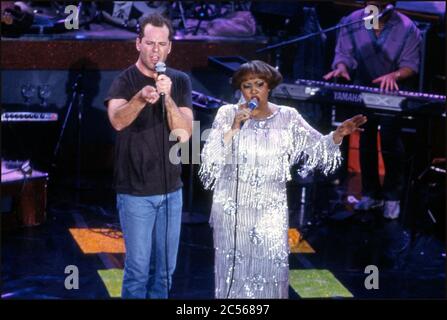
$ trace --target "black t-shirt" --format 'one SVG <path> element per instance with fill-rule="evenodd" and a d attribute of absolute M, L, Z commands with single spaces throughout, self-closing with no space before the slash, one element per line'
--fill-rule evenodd
<path fill-rule="evenodd" d="M 145 196 L 163 194 L 167 191 L 168 193 L 176 190 L 182 186 L 181 175 L 181 164 L 175 165 L 169 161 L 169 149 L 178 142 L 169 140 L 169 128 L 167 122 L 163 125 L 161 99 L 154 105 L 146 105 L 135 120 L 127 127 L 117 133 L 115 149 L 114 178 L 114 185 L 117 193 Z M 129 102 L 132 97 L 146 85 L 155 86 L 155 80 L 142 74 L 136 66 L 132 65 L 121 73 L 113 82 L 105 99 L 106 107 L 109 100 L 114 99 L 125 99 Z M 178 106 L 191 108 L 192 103 L 191 94 L 191 83 L 187 74 L 167 67 L 166 74 L 172 82 L 171 96 Z M 164 183 L 163 157 L 165 161 L 167 190 Z M 163 130 L 165 143 L 164 158 L 162 155 Z"/>

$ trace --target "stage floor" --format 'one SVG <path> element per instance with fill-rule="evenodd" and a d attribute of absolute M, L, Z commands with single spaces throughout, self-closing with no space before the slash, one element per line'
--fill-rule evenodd
<path fill-rule="evenodd" d="M 290 280 L 289 299 L 315 298 L 344 299 L 368 299 L 445 298 L 445 249 L 444 242 L 437 233 L 429 228 L 416 232 L 412 240 L 410 230 L 399 221 L 389 221 L 382 218 L 379 212 L 361 213 L 352 212 L 350 203 L 337 201 L 341 194 L 351 194 L 350 201 L 358 195 L 358 177 L 352 177 L 343 185 L 335 186 L 330 184 L 318 186 L 318 194 L 322 197 L 312 212 L 304 217 L 291 213 L 291 228 L 297 228 L 303 237 L 299 245 L 291 248 L 290 259 Z M 120 292 L 124 254 L 124 248 L 114 204 L 113 190 L 103 187 L 108 184 L 100 181 L 86 181 L 78 199 L 74 198 L 75 193 L 67 187 L 50 188 L 47 220 L 43 225 L 30 228 L 12 229 L 2 232 L 2 288 L 1 297 L 5 299 L 104 299 L 120 297 Z M 206 221 L 208 217 L 200 208 L 194 206 L 195 215 L 184 213 L 177 267 L 174 276 L 171 297 L 178 299 L 212 299 L 214 295 L 213 254 L 212 231 Z M 380 286 L 377 290 L 365 288 L 365 268 L 369 265 L 376 265 L 380 272 Z M 79 273 L 79 290 L 67 290 L 64 285 L 68 273 L 64 273 L 66 266 L 77 266 Z"/>

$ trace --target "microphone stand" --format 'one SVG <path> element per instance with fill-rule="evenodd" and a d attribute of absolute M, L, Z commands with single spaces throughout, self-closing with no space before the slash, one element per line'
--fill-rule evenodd
<path fill-rule="evenodd" d="M 327 33 L 328 32 L 362 22 L 365 22 L 368 18 L 369 17 L 364 17 L 357 20 L 341 24 L 338 24 L 334 26 L 312 33 L 297 37 L 293 39 L 285 41 L 262 48 L 254 52 L 259 53 L 260 53 L 284 47 L 298 42 L 303 41 L 315 36 Z M 379 19 L 385 14 L 385 10 L 384 12 L 380 13 L 377 17 Z"/>
<path fill-rule="evenodd" d="M 83 107 L 84 93 L 81 92 L 79 96 L 78 100 L 77 131 L 77 138 L 76 161 L 76 175 L 75 179 L 76 197 L 76 204 L 80 203 L 81 181 L 81 162 L 82 156 L 81 158 L 82 146 L 82 129 Z"/>
<path fill-rule="evenodd" d="M 168 240 L 169 218 L 169 202 L 167 180 L 167 174 L 166 159 L 165 155 L 166 151 L 166 142 L 165 129 L 166 128 L 162 127 L 162 168 L 164 179 L 164 193 L 166 198 L 165 207 L 166 221 L 165 219 L 166 224 L 165 247 L 165 258 L 166 268 L 167 296 L 168 300 L 170 296 L 170 288 L 169 269 L 168 248 L 168 244 L 169 238 Z M 160 93 L 161 104 L 162 110 L 162 120 L 163 124 L 169 127 L 167 121 L 165 99 L 165 93 Z M 165 71 L 161 72 L 158 72 L 158 74 L 165 74 Z"/>
<path fill-rule="evenodd" d="M 57 167 L 57 159 L 68 121 L 72 112 L 73 106 L 77 102 L 77 128 L 76 161 L 75 180 L 74 184 L 75 190 L 75 200 L 76 204 L 79 204 L 80 189 L 81 185 L 80 179 L 81 171 L 81 148 L 82 134 L 81 129 L 82 123 L 83 109 L 83 105 L 84 95 L 82 85 L 83 77 L 85 76 L 82 70 L 77 76 L 72 87 L 72 95 L 59 135 L 58 140 L 55 147 L 53 151 L 52 160 L 50 167 L 51 170 L 55 171 Z"/>
<path fill-rule="evenodd" d="M 167 180 L 166 152 L 166 143 L 165 124 L 169 129 L 169 124 L 167 120 L 166 112 L 165 97 L 165 93 L 161 92 L 160 95 L 162 111 L 162 141 L 161 152 L 162 170 L 164 178 L 164 193 L 166 198 L 165 207 L 166 220 L 165 249 L 166 278 L 167 287 L 166 292 L 167 297 L 169 300 L 169 293 L 170 285 L 169 272 L 168 249 L 168 241 L 169 217 L 169 202 Z M 157 81 L 158 76 L 166 74 L 166 66 L 164 62 L 158 62 L 155 66 L 155 70 L 157 74 L 155 81 Z"/>
<path fill-rule="evenodd" d="M 72 111 L 73 105 L 78 98 L 81 89 L 80 88 L 80 82 L 83 78 L 83 74 L 79 73 L 75 80 L 75 81 L 72 87 L 72 95 L 71 100 L 66 113 L 63 124 L 62 125 L 60 134 L 54 150 L 53 153 L 53 160 L 51 164 L 51 168 L 56 166 L 56 157 L 57 157 L 67 124 Z"/>

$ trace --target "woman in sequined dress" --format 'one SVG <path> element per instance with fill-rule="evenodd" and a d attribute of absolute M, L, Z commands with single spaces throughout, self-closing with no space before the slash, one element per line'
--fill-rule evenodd
<path fill-rule="evenodd" d="M 286 193 L 286 182 L 291 179 L 290 168 L 295 163 L 300 163 L 299 175 L 305 176 L 312 169 L 320 169 L 326 174 L 334 170 L 341 162 L 339 147 L 344 136 L 348 135 L 357 130 L 366 121 L 366 117 L 359 115 L 345 121 L 334 131 L 324 136 L 310 126 L 294 108 L 274 104 L 268 101 L 269 92 L 282 81 L 282 76 L 276 69 L 261 61 L 252 61 L 244 64 L 236 71 L 232 78 L 233 87 L 241 90 L 243 103 L 233 105 L 224 105 L 219 109 L 202 152 L 202 163 L 199 174 L 205 188 L 214 190 L 210 222 L 212 227 L 215 251 L 215 298 L 288 298 L 288 257 L 289 253 L 288 240 L 288 211 Z M 253 110 L 249 108 L 246 101 L 255 101 L 257 106 Z"/>

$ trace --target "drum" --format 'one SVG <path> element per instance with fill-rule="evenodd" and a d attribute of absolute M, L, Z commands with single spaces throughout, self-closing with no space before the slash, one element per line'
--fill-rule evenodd
<path fill-rule="evenodd" d="M 62 33 L 70 31 L 77 31 L 82 27 L 88 28 L 90 23 L 92 23 L 99 14 L 95 2 L 69 1 L 50 1 L 48 2 L 34 2 L 32 5 L 32 9 L 34 13 L 34 18 L 29 33 L 38 34 L 47 34 Z M 78 12 L 79 23 L 78 28 L 67 29 L 66 25 L 66 19 L 74 18 L 75 14 L 73 11 L 65 12 L 67 6 L 73 6 L 77 8 Z"/>
<path fill-rule="evenodd" d="M 114 25 L 120 27 L 137 32 L 138 30 L 138 20 L 143 16 L 153 13 L 158 13 L 163 14 L 168 10 L 169 4 L 168 2 L 158 1 L 147 2 L 131 1 L 112 1 L 106 2 L 107 1 L 98 3 L 102 16 L 105 21 Z"/>
<path fill-rule="evenodd" d="M 1 9 L 1 32 L 2 36 L 11 37 L 18 37 L 28 31 L 33 22 L 33 13 L 26 5 L 22 4 L 20 6 L 15 4 L 13 1 L 2 2 Z"/>

